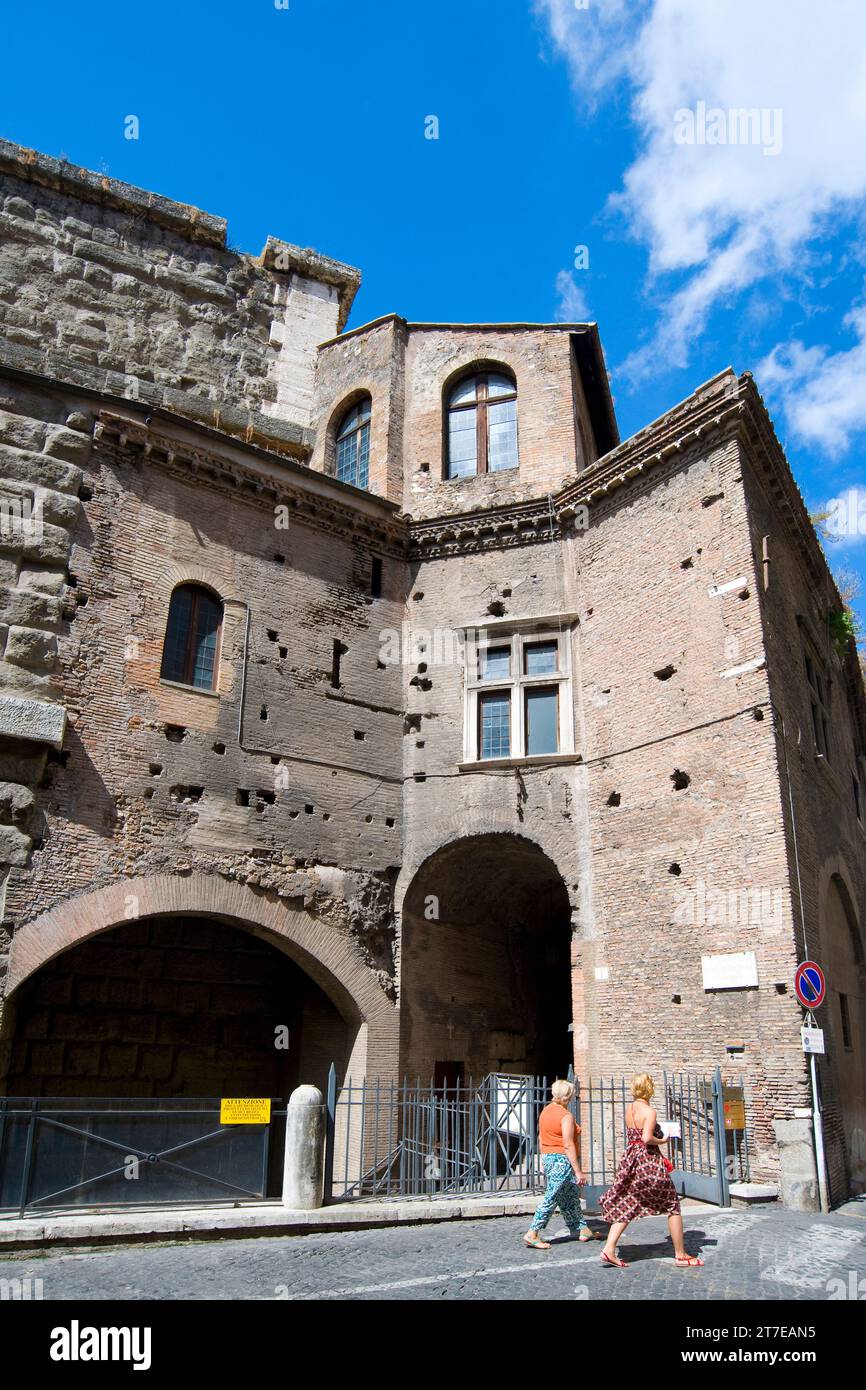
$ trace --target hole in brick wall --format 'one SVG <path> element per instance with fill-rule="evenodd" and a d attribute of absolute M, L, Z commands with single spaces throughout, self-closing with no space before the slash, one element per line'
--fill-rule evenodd
<path fill-rule="evenodd" d="M 67 581 L 68 586 L 74 589 L 77 587 L 78 581 L 77 577 L 71 570 L 68 574 Z"/>
<path fill-rule="evenodd" d="M 423 674 L 427 672 L 428 667 L 426 662 L 420 662 L 417 669 L 419 674 Z"/>
<path fill-rule="evenodd" d="M 681 866 L 675 862 L 670 864 L 668 872 L 670 874 L 679 877 L 682 873 Z"/>
<path fill-rule="evenodd" d="M 199 786 L 186 786 L 178 784 L 170 787 L 170 797 L 172 801 L 177 803 L 188 802 L 196 802 L 200 800 L 203 794 L 203 788 Z"/>
<path fill-rule="evenodd" d="M 312 804 L 305 804 L 304 809 L 305 813 L 309 815 L 313 814 L 314 808 Z"/>
<path fill-rule="evenodd" d="M 691 779 L 689 775 L 680 769 L 675 769 L 671 775 L 671 780 L 673 784 L 674 790 L 682 790 L 687 788 L 690 784 Z"/>
<path fill-rule="evenodd" d="M 759 708 L 755 708 L 753 711 L 753 717 L 755 721 L 760 722 L 764 720 L 764 712 Z"/>
<path fill-rule="evenodd" d="M 366 733 L 362 731 L 356 730 L 354 732 L 354 739 L 357 741 L 366 741 Z"/>
<path fill-rule="evenodd" d="M 275 766 L 279 765 L 280 759 L 278 755 L 272 755 L 270 759 L 271 765 Z"/>
<path fill-rule="evenodd" d="M 692 557 L 688 557 L 681 561 L 680 567 L 685 570 L 693 567 L 693 561 Z"/>
<path fill-rule="evenodd" d="M 273 643 L 277 642 L 278 634 L 276 630 L 268 629 L 267 632 L 268 640 Z"/>
<path fill-rule="evenodd" d="M 293 819 L 298 817 L 299 813 L 297 810 L 289 811 L 289 816 Z"/>
<path fill-rule="evenodd" d="M 383 565 L 380 557 L 372 557 L 371 562 L 370 592 L 371 596 L 376 597 L 381 596 L 382 588 Z"/>
<path fill-rule="evenodd" d="M 505 588 L 501 591 L 503 599 L 509 599 L 512 595 L 512 588 Z"/>
<path fill-rule="evenodd" d="M 746 588 L 740 592 L 739 597 L 741 601 L 749 600 L 750 595 L 750 591 Z"/>
<path fill-rule="evenodd" d="M 268 712 L 267 706 L 262 705 L 260 709 L 259 719 L 263 722 L 267 722 L 269 717 Z"/>
<path fill-rule="evenodd" d="M 425 748 L 425 740 L 416 740 L 416 747 L 420 749 Z"/>
<path fill-rule="evenodd" d="M 415 687 L 425 692 L 432 688 L 432 680 L 428 677 L 415 675 L 409 682 L 410 686 Z"/>
<path fill-rule="evenodd" d="M 163 770 L 162 764 L 154 763 L 149 764 L 149 771 L 150 775 L 155 777 L 160 775 Z"/>
<path fill-rule="evenodd" d="M 80 592 L 76 594 L 76 602 L 79 607 L 87 606 L 89 595 Z"/>
<path fill-rule="evenodd" d="M 331 818 L 331 813 L 323 813 L 322 817 L 323 821 L 329 821 Z"/>
<path fill-rule="evenodd" d="M 256 802 L 253 807 L 255 813 L 263 816 L 265 809 L 265 805 L 261 802 Z"/>
<path fill-rule="evenodd" d="M 226 750 L 226 745 L 221 742 L 215 742 L 213 745 L 213 752 L 216 754 L 221 756 L 225 754 Z"/>
<path fill-rule="evenodd" d="M 404 734 L 420 731 L 422 717 L 420 713 L 411 713 L 406 715 L 404 719 L 403 730 Z"/>
<path fill-rule="evenodd" d="M 183 726 L 171 724 L 166 724 L 164 727 L 165 738 L 169 741 L 175 743 L 180 743 L 186 735 L 187 729 Z"/>
<path fill-rule="evenodd" d="M 48 748 L 46 760 L 48 764 L 53 764 L 65 767 L 67 766 L 71 753 L 69 749 L 60 751 L 52 748 Z"/>
<path fill-rule="evenodd" d="M 587 618 L 591 617 L 593 613 L 593 608 L 588 608 L 586 612 L 586 614 Z"/>
<path fill-rule="evenodd" d="M 382 670 L 386 669 L 386 664 L 381 659 L 377 659 L 377 669 Z"/>
<path fill-rule="evenodd" d="M 788 991 L 787 983 L 783 982 L 776 982 L 774 987 L 777 994 L 786 995 Z"/>
<path fill-rule="evenodd" d="M 348 647 L 343 644 L 340 639 L 334 639 L 332 646 L 332 661 L 331 684 L 332 688 L 336 689 L 340 688 L 341 680 L 341 660 L 343 655 L 347 653 Z"/>
<path fill-rule="evenodd" d="M 365 816 L 365 822 L 369 824 L 370 822 L 371 824 L 373 819 L 372 815 L 369 814 Z"/>
<path fill-rule="evenodd" d="M 250 803 L 250 794 L 249 790 L 243 789 L 237 789 L 235 799 L 237 805 L 241 806 L 248 807 Z"/>
<path fill-rule="evenodd" d="M 420 463 L 419 467 L 419 471 L 426 473 L 429 473 L 430 467 L 430 463 L 425 461 Z"/>
<path fill-rule="evenodd" d="M 395 825 L 395 819 L 392 817 L 387 817 L 385 823 L 388 828 L 393 828 Z"/>
<path fill-rule="evenodd" d="M 417 602 L 423 600 L 424 596 L 424 591 L 417 591 L 412 595 L 413 601 Z"/>
<path fill-rule="evenodd" d="M 78 498 L 83 502 L 90 502 L 93 498 L 93 491 L 89 486 L 83 485 L 78 489 Z"/>
<path fill-rule="evenodd" d="M 256 796 L 267 805 L 271 805 L 275 804 L 276 798 L 276 793 L 273 791 L 257 789 Z"/>
<path fill-rule="evenodd" d="M 668 665 L 658 670 L 654 671 L 655 678 L 661 681 L 668 681 L 676 672 L 676 667 L 669 663 Z"/>
<path fill-rule="evenodd" d="M 723 499 L 725 494 L 722 492 L 711 494 L 703 498 L 701 503 L 702 507 L 706 508 Z"/>
<path fill-rule="evenodd" d="M 681 1004 L 681 997 L 678 993 L 672 996 L 672 1003 L 677 1004 Z"/>
<path fill-rule="evenodd" d="M 279 655 L 281 659 L 285 659 L 288 654 L 288 648 L 284 646 L 279 646 Z"/>
<path fill-rule="evenodd" d="M 149 787 L 144 790 L 144 798 L 149 800 L 153 798 L 154 794 L 154 789 Z"/>
<path fill-rule="evenodd" d="M 621 803 L 621 794 L 613 790 L 609 796 L 607 802 L 608 806 L 615 807 L 619 806 Z"/>
<path fill-rule="evenodd" d="M 426 773 L 414 773 L 414 782 L 426 782 Z"/>
<path fill-rule="evenodd" d="M 499 617 L 504 616 L 506 610 L 504 603 L 500 600 L 494 600 L 489 603 L 486 611 L 488 615 Z"/>
<path fill-rule="evenodd" d="M 285 564 L 285 557 L 279 553 L 275 553 L 273 557 L 274 562 L 281 565 Z"/>

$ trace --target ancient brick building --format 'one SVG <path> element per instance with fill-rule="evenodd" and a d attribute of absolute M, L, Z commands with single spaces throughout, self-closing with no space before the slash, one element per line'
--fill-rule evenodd
<path fill-rule="evenodd" d="M 827 1055 L 820 1061 L 832 1194 L 866 1183 L 866 1106 L 863 924 L 866 911 L 866 716 L 856 654 L 838 619 L 842 604 L 752 377 L 724 371 L 632 439 L 619 441 L 597 329 L 592 324 L 412 324 L 394 314 L 346 332 L 358 272 L 273 238 L 257 258 L 228 249 L 222 220 L 4 143 L 0 259 L 0 744 L 4 912 L 0 941 L 2 1091 L 20 1095 L 283 1094 L 300 1080 L 322 1084 L 331 1060 L 345 1076 L 477 1076 L 489 1071 L 626 1075 L 639 1066 L 744 1075 L 755 1176 L 778 1173 L 775 1125 L 810 1103 L 792 976 L 806 952 L 828 966 Z M 274 1050 L 277 1028 L 289 1027 L 290 1049 Z"/>

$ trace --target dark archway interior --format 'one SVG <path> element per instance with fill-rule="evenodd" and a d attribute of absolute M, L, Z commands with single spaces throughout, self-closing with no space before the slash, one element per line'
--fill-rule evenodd
<path fill-rule="evenodd" d="M 401 1067 L 406 1074 L 445 1081 L 460 1077 L 478 1079 L 490 1071 L 551 1076 L 564 1074 L 572 1060 L 571 915 L 566 886 L 552 861 L 531 841 L 503 834 L 467 838 L 446 847 L 424 863 L 410 886 L 404 903 L 401 944 Z"/>
<path fill-rule="evenodd" d="M 285 1097 L 301 1081 L 324 1089 L 331 1061 L 342 1074 L 348 1059 L 352 1029 L 320 987 L 279 949 L 235 924 L 193 917 L 160 917 L 131 922 L 79 944 L 42 968 L 11 997 L 4 1018 L 4 1038 L 0 1052 L 0 1093 L 22 1096 L 260 1096 Z"/>

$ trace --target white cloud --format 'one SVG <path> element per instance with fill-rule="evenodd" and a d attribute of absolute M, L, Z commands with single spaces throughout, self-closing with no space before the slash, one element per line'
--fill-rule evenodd
<path fill-rule="evenodd" d="M 699 0 L 649 0 L 643 5 L 615 0 L 591 0 L 590 9 L 577 10 L 572 0 L 533 0 L 569 66 L 577 96 L 591 105 L 606 88 L 628 87 L 639 149 L 611 203 L 649 252 L 649 287 L 660 304 L 654 339 L 636 351 L 619 370 L 635 379 L 652 372 L 660 358 L 671 365 L 684 366 L 711 313 L 769 277 L 806 274 L 818 235 L 855 222 L 866 198 L 866 5 L 857 0 L 741 0 L 702 4 Z M 675 138 L 676 113 L 702 103 L 725 112 L 742 108 L 781 111 L 782 139 L 779 153 L 769 157 L 759 144 L 678 144 Z M 847 439 L 866 413 L 863 379 L 856 383 L 850 354 L 835 354 L 794 343 L 777 350 L 777 370 L 792 372 L 807 352 L 809 368 L 828 375 L 823 387 L 815 386 L 815 412 L 825 396 L 833 414 L 835 439 Z M 805 405 L 799 414 L 801 429 L 816 431 L 819 423 Z M 848 381 L 861 401 L 843 403 L 840 392 Z"/>
<path fill-rule="evenodd" d="M 561 270 L 556 277 L 556 291 L 559 297 L 559 302 L 555 316 L 556 322 L 581 323 L 589 321 L 588 303 L 586 293 L 576 282 L 573 274 L 565 270 Z"/>
<path fill-rule="evenodd" d="M 760 385 L 782 404 L 791 432 L 798 441 L 817 445 L 826 451 L 844 452 L 848 449 L 852 436 L 866 427 L 866 304 L 860 304 L 845 317 L 844 324 L 853 331 L 857 341 L 850 349 L 832 352 L 825 346 L 806 347 L 799 339 L 776 346 L 757 368 L 756 377 Z"/>

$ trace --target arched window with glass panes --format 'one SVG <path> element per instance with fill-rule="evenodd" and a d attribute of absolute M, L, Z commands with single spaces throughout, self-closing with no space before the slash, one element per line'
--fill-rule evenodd
<path fill-rule="evenodd" d="M 218 651 L 223 617 L 223 605 L 214 593 L 202 586 L 194 584 L 182 584 L 174 590 L 171 597 L 164 641 L 161 671 L 161 679 L 212 692 L 216 687 Z"/>
<path fill-rule="evenodd" d="M 371 397 L 365 396 L 353 405 L 342 417 L 336 433 L 336 477 L 361 489 L 367 489 L 369 481 L 370 426 L 371 416 Z"/>
<path fill-rule="evenodd" d="M 479 371 L 463 378 L 450 390 L 447 399 L 447 421 L 445 478 L 453 479 L 518 468 L 517 411 L 517 392 L 515 380 L 501 370 Z"/>

